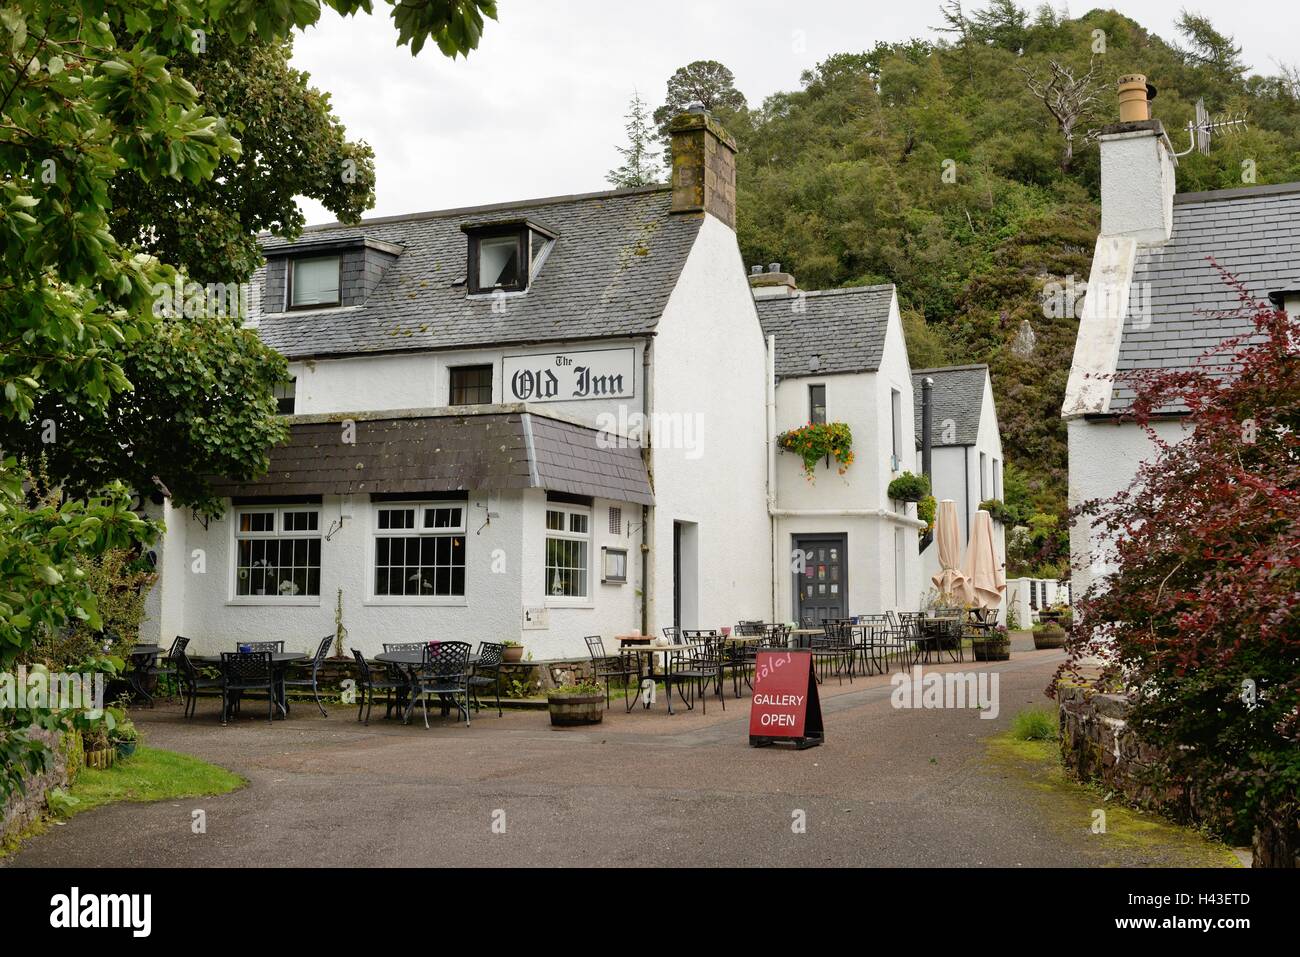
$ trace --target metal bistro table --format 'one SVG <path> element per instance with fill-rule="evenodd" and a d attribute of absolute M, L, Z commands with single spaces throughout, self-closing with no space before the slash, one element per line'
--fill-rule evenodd
<path fill-rule="evenodd" d="M 397 666 L 406 671 L 407 679 L 411 686 L 407 708 L 403 716 L 404 721 L 408 721 L 415 705 L 415 691 L 418 678 L 418 672 L 424 660 L 424 649 L 420 648 L 387 651 L 375 656 L 373 660 L 384 664 Z M 467 659 L 467 667 L 471 672 L 480 659 L 478 654 L 470 654 Z M 445 717 L 450 712 L 450 703 L 443 698 L 441 713 Z"/>
<path fill-rule="evenodd" d="M 164 650 L 161 646 L 150 644 L 136 644 L 128 654 L 129 666 L 123 676 L 133 694 L 144 697 L 151 706 L 154 698 L 145 686 L 145 681 L 148 677 L 150 669 L 158 657 Z"/>
<path fill-rule="evenodd" d="M 276 688 L 276 704 L 282 716 L 287 717 L 288 710 L 287 703 L 287 697 L 282 680 L 284 673 L 290 665 L 310 660 L 311 656 L 303 652 L 287 651 L 270 652 L 273 676 L 273 683 Z M 191 662 L 198 665 L 221 667 L 221 656 L 190 656 Z"/>
<path fill-rule="evenodd" d="M 638 659 L 638 674 L 641 674 L 639 662 L 642 655 L 647 658 L 647 673 L 638 681 L 638 694 L 644 680 L 655 681 L 655 654 L 665 653 L 664 674 L 657 677 L 663 677 L 671 671 L 666 657 L 672 654 L 692 650 L 694 646 L 686 644 L 656 645 L 652 643 L 644 643 L 648 636 L 619 636 L 619 640 L 623 643 L 619 653 L 625 655 L 636 655 Z M 673 714 L 671 691 L 672 681 L 666 681 L 666 693 L 669 715 Z M 650 701 L 643 701 L 643 707 L 648 710 L 650 706 Z M 687 701 L 683 695 L 683 703 Z"/>
<path fill-rule="evenodd" d="M 811 640 L 803 641 L 804 637 L 810 639 L 814 636 L 821 636 L 825 634 L 824 627 L 802 627 L 789 630 L 789 634 L 793 640 L 792 647 L 805 648 L 811 647 Z"/>

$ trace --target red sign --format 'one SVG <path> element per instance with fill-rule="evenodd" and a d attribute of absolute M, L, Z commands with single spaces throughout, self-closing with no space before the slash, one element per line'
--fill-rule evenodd
<path fill-rule="evenodd" d="M 799 749 L 820 745 L 824 739 L 823 726 L 811 652 L 807 650 L 760 650 L 757 654 L 754 673 L 752 705 L 748 738 L 752 746 L 765 746 L 776 740 L 792 740 Z"/>

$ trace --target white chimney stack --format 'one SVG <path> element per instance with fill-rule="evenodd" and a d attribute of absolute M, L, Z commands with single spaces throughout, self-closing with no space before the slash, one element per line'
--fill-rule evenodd
<path fill-rule="evenodd" d="M 1150 117 L 1150 102 L 1156 91 L 1141 74 L 1122 76 L 1119 81 L 1121 121 L 1104 128 L 1099 138 L 1101 154 L 1101 236 L 1106 237 L 1124 237 L 1146 244 L 1167 242 L 1172 234 L 1176 157 L 1161 122 Z"/>

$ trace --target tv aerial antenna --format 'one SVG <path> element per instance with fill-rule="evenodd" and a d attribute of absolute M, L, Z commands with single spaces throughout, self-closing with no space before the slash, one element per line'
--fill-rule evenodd
<path fill-rule="evenodd" d="M 1186 128 L 1189 138 L 1189 145 L 1187 149 L 1174 155 L 1178 157 L 1186 156 L 1194 150 L 1208 156 L 1212 137 L 1220 135 L 1230 135 L 1247 129 L 1245 112 L 1212 116 L 1205 107 L 1204 98 L 1199 98 L 1195 106 L 1195 118 L 1189 121 Z"/>

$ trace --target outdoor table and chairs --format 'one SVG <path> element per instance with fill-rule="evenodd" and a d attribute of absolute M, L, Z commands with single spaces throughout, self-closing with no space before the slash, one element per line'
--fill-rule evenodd
<path fill-rule="evenodd" d="M 422 703 L 426 728 L 428 727 L 428 700 L 434 697 L 438 699 L 442 715 L 448 715 L 453 704 L 464 716 L 467 726 L 470 721 L 470 697 L 469 682 L 471 670 L 478 663 L 479 657 L 471 654 L 468 642 L 451 641 L 447 642 L 417 642 L 385 645 L 385 651 L 374 659 L 380 663 L 391 666 L 405 676 L 407 694 L 403 720 L 407 724 L 416 703 Z"/>
<path fill-rule="evenodd" d="M 624 644 L 620 650 L 620 655 L 628 658 L 629 662 L 635 663 L 634 673 L 638 675 L 638 686 L 646 680 L 653 682 L 664 680 L 669 714 L 673 714 L 672 697 L 672 686 L 677 683 L 679 695 L 689 707 L 693 706 L 685 697 L 681 689 L 682 682 L 673 681 L 673 666 L 674 656 L 681 655 L 695 650 L 695 645 L 684 643 L 661 645 L 636 643 Z M 655 657 L 663 654 L 662 671 L 656 674 Z M 645 671 L 640 670 L 641 659 L 645 659 Z M 651 702 L 647 699 L 643 706 L 648 709 Z"/>
<path fill-rule="evenodd" d="M 153 698 L 147 686 L 150 680 L 159 674 L 156 664 L 157 658 L 164 650 L 161 646 L 153 644 L 135 644 L 127 656 L 126 668 L 123 676 L 133 697 L 142 698 L 152 706 Z"/>

